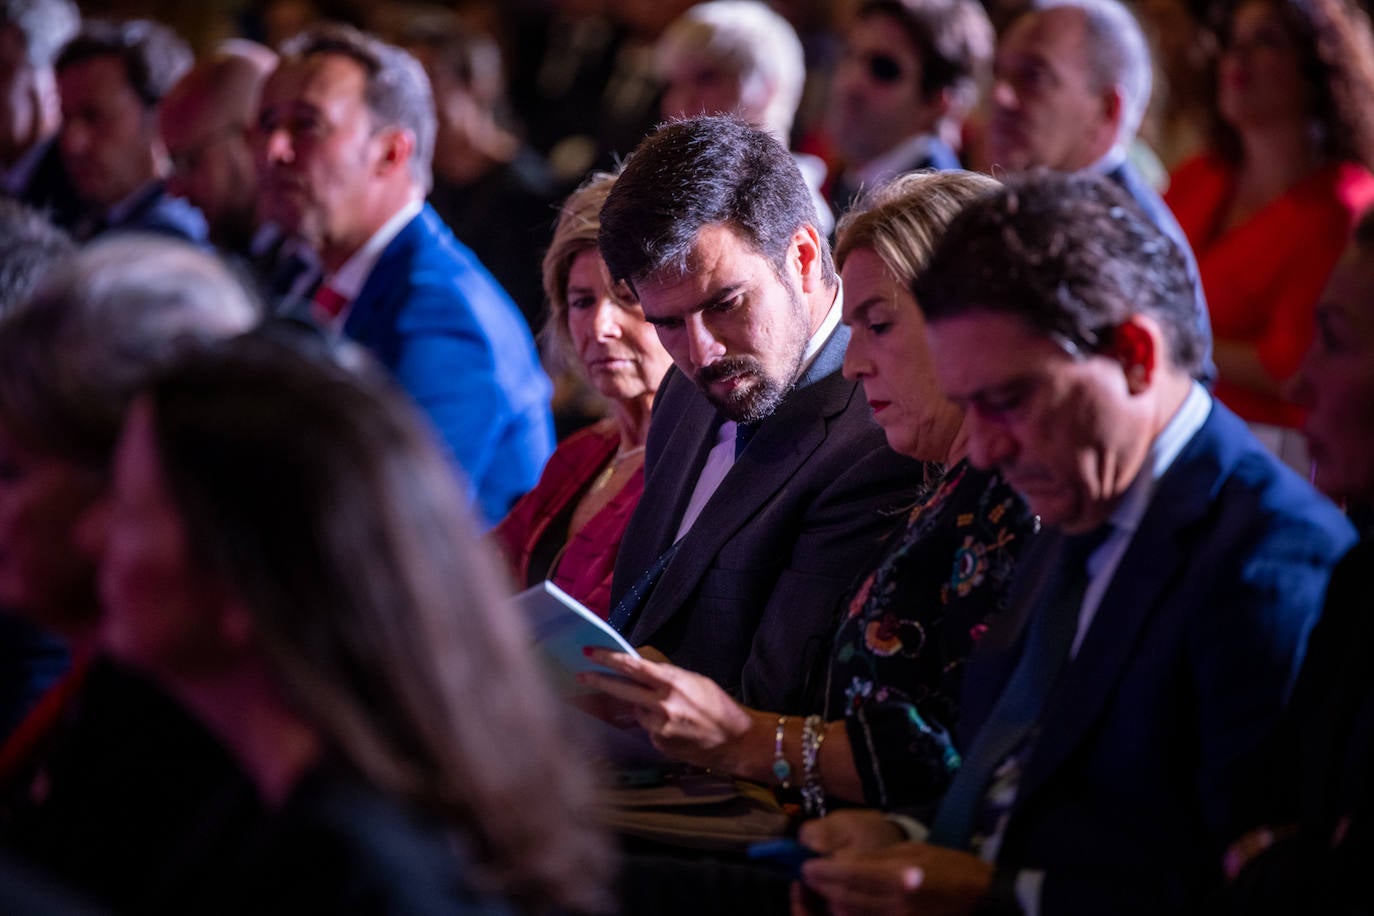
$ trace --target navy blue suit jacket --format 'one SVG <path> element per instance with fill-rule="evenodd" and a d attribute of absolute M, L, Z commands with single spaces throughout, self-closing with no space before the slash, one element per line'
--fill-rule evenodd
<path fill-rule="evenodd" d="M 202 212 L 185 200 L 170 194 L 162 182 L 154 182 L 145 188 L 134 203 L 114 221 L 106 217 L 79 220 L 73 230 L 78 240 L 119 232 L 145 232 L 181 239 L 209 251 L 208 227 Z"/>
<path fill-rule="evenodd" d="M 1194 253 L 1187 238 L 1170 209 L 1153 187 L 1144 179 L 1130 162 L 1128 159 L 1106 175 L 1129 194 L 1153 224 L 1179 247 L 1186 260 L 1193 289 L 1194 321 L 1205 343 L 1202 366 L 1197 378 L 1210 386 L 1217 378 L 1217 370 L 1212 358 L 1212 333 L 1207 303 Z"/>
<path fill-rule="evenodd" d="M 890 451 L 858 384 L 842 377 L 840 368 L 849 333 L 842 325 L 832 334 L 803 379 L 759 427 L 697 519 L 630 628 L 632 645 L 653 645 L 680 666 L 706 674 L 751 706 L 793 714 L 806 704 L 809 671 L 827 654 L 842 595 L 879 549 L 887 532 L 902 521 L 898 511 L 914 504 L 923 478 L 923 465 Z M 644 493 L 623 537 L 614 575 L 611 607 L 673 541 L 719 426 L 720 416 L 695 385 L 673 368 L 660 388 L 647 441 Z"/>
<path fill-rule="evenodd" d="M 431 207 L 427 206 L 386 247 L 351 306 L 344 328 L 345 335 L 369 348 L 426 413 L 469 482 L 471 495 L 487 523 L 504 517 L 513 502 L 535 484 L 555 445 L 550 403 L 552 385 L 541 367 L 532 336 L 519 310 L 470 251 L 456 240 Z"/>
<path fill-rule="evenodd" d="M 1214 401 L 1209 417 L 1162 478 L 1144 517 L 1105 593 L 1097 614 L 1047 703 L 1032 750 L 1026 760 L 997 862 L 999 870 L 1043 869 L 1042 914 L 1182 913 L 1195 906 L 1208 885 L 1219 881 L 1221 854 L 1241 824 L 1253 823 L 1250 762 L 1280 716 L 1334 564 L 1355 540 L 1354 530 L 1336 508 L 1264 450 L 1235 415 Z M 1019 657 L 1027 607 L 1062 546 L 1061 538 L 1050 532 L 1028 550 L 1006 615 L 969 661 L 959 731 L 965 748 L 980 728 Z"/>

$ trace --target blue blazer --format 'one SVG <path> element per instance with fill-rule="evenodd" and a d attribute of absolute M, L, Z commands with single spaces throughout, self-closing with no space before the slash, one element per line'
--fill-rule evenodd
<path fill-rule="evenodd" d="M 527 324 L 505 292 L 465 246 L 459 243 L 428 204 L 385 249 L 351 306 L 344 328 L 345 335 L 369 348 L 427 414 L 468 481 L 470 495 L 487 523 L 503 518 L 515 500 L 535 484 L 555 444 L 550 402 L 552 386 L 542 368 Z"/>
<path fill-rule="evenodd" d="M 653 645 L 678 665 L 708 675 L 751 706 L 793 714 L 803 710 L 820 682 L 808 683 L 811 671 L 827 658 L 842 595 L 881 547 L 887 532 L 904 521 L 899 511 L 914 504 L 924 479 L 923 465 L 890 451 L 858 384 L 839 373 L 849 331 L 842 326 L 835 331 L 801 381 L 759 427 L 704 508 L 629 629 L 632 645 Z M 613 582 L 612 608 L 673 540 L 720 423 L 720 415 L 691 381 L 673 368 L 660 388 L 647 441 L 644 493 L 622 540 Z"/>
<path fill-rule="evenodd" d="M 1220 877 L 1221 854 L 1240 826 L 1255 822 L 1251 761 L 1280 716 L 1334 565 L 1355 540 L 1354 529 L 1334 506 L 1264 450 L 1235 415 L 1214 401 L 1209 417 L 1165 474 L 1073 660 L 1064 671 L 1042 717 L 1037 738 L 1026 760 L 997 861 L 999 871 L 1043 869 L 1042 914 L 1187 913 Z M 990 632 L 969 662 L 959 731 L 967 748 L 1018 661 L 1027 606 L 1063 544 L 1050 533 L 1029 548 L 1004 620 L 1010 630 Z"/>
<path fill-rule="evenodd" d="M 161 181 L 150 184 L 135 204 L 116 221 L 104 221 L 96 225 L 94 235 L 121 232 L 147 232 L 181 239 L 209 251 L 208 225 L 201 211 L 185 200 L 170 194 Z"/>

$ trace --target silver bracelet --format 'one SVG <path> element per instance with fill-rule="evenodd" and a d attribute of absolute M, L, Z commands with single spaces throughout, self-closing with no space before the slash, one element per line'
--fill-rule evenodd
<path fill-rule="evenodd" d="M 787 716 L 779 716 L 775 731 L 774 754 L 774 760 L 772 766 L 772 771 L 781 788 L 786 789 L 790 787 L 790 780 L 792 769 L 786 758 L 783 747 L 785 725 Z"/>
<path fill-rule="evenodd" d="M 803 784 L 801 790 L 804 812 L 809 817 L 825 817 L 825 794 L 821 784 L 819 765 L 820 750 L 826 736 L 825 723 L 820 715 L 809 715 L 803 721 L 802 747 Z"/>

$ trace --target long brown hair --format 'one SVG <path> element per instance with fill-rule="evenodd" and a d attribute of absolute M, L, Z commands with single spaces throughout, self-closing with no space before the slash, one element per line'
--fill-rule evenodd
<path fill-rule="evenodd" d="M 307 358 L 279 341 L 251 335 L 202 351 L 158 379 L 147 391 L 158 452 L 170 495 L 183 518 L 196 560 L 208 575 L 232 588 L 253 616 L 266 654 L 298 712 L 319 730 L 332 750 L 377 788 L 454 824 L 470 846 L 480 878 L 529 910 L 598 910 L 604 906 L 607 846 L 595 829 L 591 773 L 564 741 L 558 709 L 531 657 L 527 634 L 508 606 L 498 565 L 478 537 L 452 469 L 410 404 L 388 383 Z"/>

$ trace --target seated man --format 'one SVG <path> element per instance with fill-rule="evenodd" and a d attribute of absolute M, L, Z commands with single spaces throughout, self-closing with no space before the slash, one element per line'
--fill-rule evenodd
<path fill-rule="evenodd" d="M 1188 272 L 1181 254 L 1109 180 L 1099 176 L 1041 174 L 972 205 L 952 224 L 914 290 L 925 311 L 941 386 L 969 411 L 971 461 L 1000 470 L 1039 515 L 1047 530 L 1025 556 L 1006 612 L 970 660 L 957 732 L 964 759 L 931 824 L 930 843 L 907 843 L 855 858 L 809 863 L 805 881 L 836 904 L 862 885 L 898 912 L 942 902 L 950 913 L 998 902 L 1040 913 L 1188 913 L 1220 878 L 1224 845 L 1254 814 L 1250 761 L 1278 719 L 1334 564 L 1354 540 L 1352 528 L 1333 505 L 1271 456 L 1236 417 L 1191 379 L 1204 352 L 1192 314 Z M 858 814 L 804 827 L 802 841 L 826 851 L 856 844 Z"/>
<path fill-rule="evenodd" d="M 541 368 L 529 328 L 503 289 L 425 202 L 436 130 L 430 86 L 419 63 L 405 52 L 346 26 L 321 26 L 293 38 L 261 93 L 256 156 L 265 218 L 306 242 L 318 255 L 325 274 L 312 299 L 283 304 L 366 346 L 424 409 L 470 483 L 476 507 L 488 522 L 503 518 L 515 500 L 535 484 L 554 444 L 549 381 Z"/>
<path fill-rule="evenodd" d="M 651 644 L 677 664 L 709 676 L 749 705 L 793 714 L 803 705 L 804 676 L 827 649 L 842 592 L 897 518 L 896 510 L 913 503 L 923 478 L 921 465 L 890 451 L 857 383 L 840 375 L 849 330 L 840 324 L 841 290 L 810 194 L 790 154 L 771 134 L 728 117 L 703 117 L 669 124 L 645 140 L 630 158 L 601 211 L 600 248 L 613 278 L 629 282 L 675 365 L 660 386 L 647 441 L 644 495 L 629 524 L 619 553 L 611 596 L 611 621 L 637 645 Z"/>
<path fill-rule="evenodd" d="M 85 209 L 71 228 L 78 241 L 111 231 L 133 230 L 171 235 L 204 246 L 208 230 L 202 214 L 187 202 L 169 194 L 162 182 L 169 170 L 168 155 L 158 130 L 156 109 L 163 96 L 192 65 L 191 49 L 167 27 L 145 19 L 121 22 L 97 21 L 89 23 L 58 55 L 56 69 L 62 108 L 59 148 L 66 172 Z"/>

